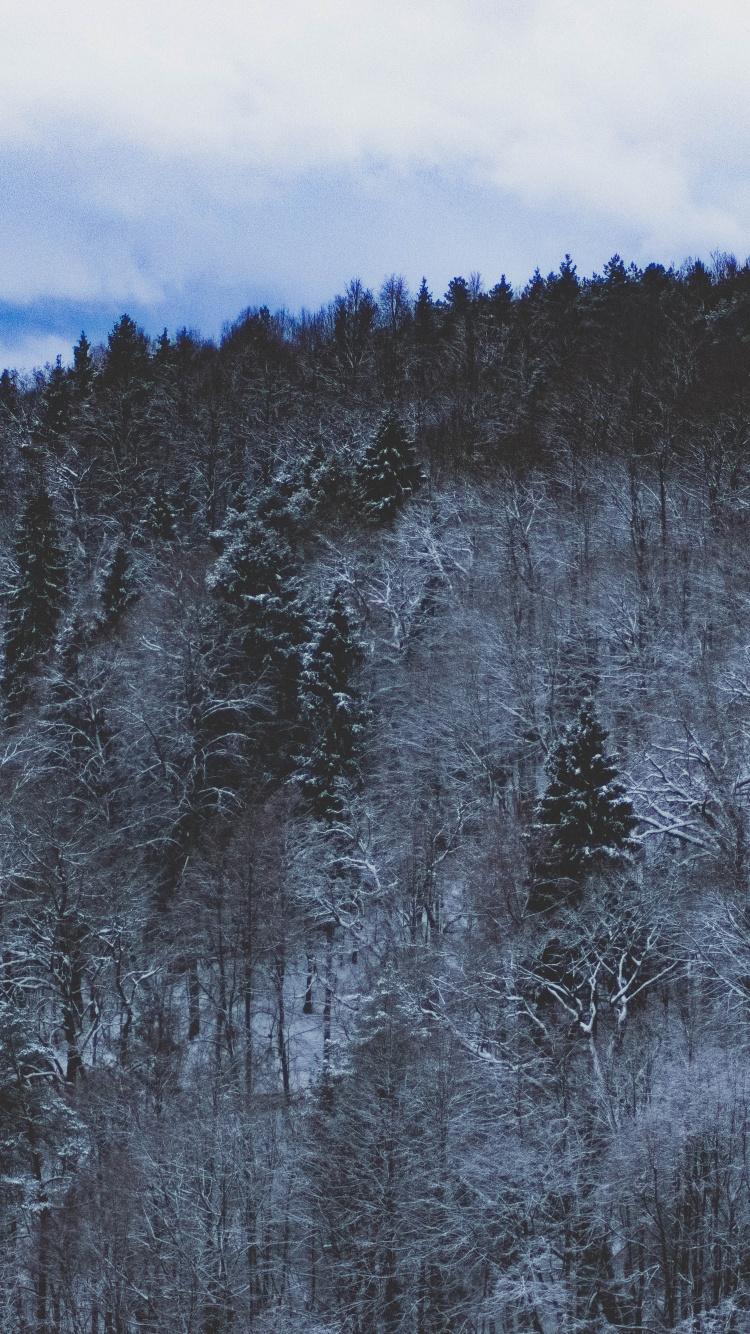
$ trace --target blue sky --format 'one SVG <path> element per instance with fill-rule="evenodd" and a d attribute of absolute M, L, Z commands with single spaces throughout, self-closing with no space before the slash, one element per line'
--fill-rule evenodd
<path fill-rule="evenodd" d="M 152 334 L 186 325 L 213 336 L 247 304 L 315 308 L 357 276 L 376 289 L 394 271 L 416 288 L 423 274 L 437 295 L 455 274 L 478 272 L 490 286 L 502 273 L 522 285 L 537 265 L 547 272 L 569 251 L 583 273 L 601 268 L 615 250 L 627 260 L 673 262 L 726 249 L 744 260 L 750 249 L 750 7 L 721 0 L 477 0 L 215 0 L 211 6 L 187 1 L 0 0 L 0 364 L 27 367 L 69 354 L 81 328 L 97 341 L 126 310 Z"/>

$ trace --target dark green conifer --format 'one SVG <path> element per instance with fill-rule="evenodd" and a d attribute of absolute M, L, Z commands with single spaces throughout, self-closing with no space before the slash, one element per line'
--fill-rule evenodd
<path fill-rule="evenodd" d="M 41 410 L 41 437 L 43 442 L 55 448 L 59 443 L 60 439 L 67 431 L 69 426 L 71 399 L 71 384 L 68 372 L 62 368 L 60 355 L 58 355 L 55 366 L 50 370 L 43 396 Z"/>
<path fill-rule="evenodd" d="M 453 278 L 450 282 L 445 297 L 445 302 L 458 314 L 463 314 L 471 301 L 471 291 L 467 280 L 461 276 Z"/>
<path fill-rule="evenodd" d="M 87 397 L 91 389 L 94 373 L 93 363 L 90 353 L 90 344 L 83 330 L 80 338 L 73 351 L 74 363 L 72 376 L 76 394 L 82 400 Z"/>
<path fill-rule="evenodd" d="M 168 364 L 170 360 L 172 351 L 172 346 L 166 326 L 161 335 L 158 336 L 154 353 L 154 361 L 156 365 L 160 367 Z"/>
<path fill-rule="evenodd" d="M 357 778 L 359 743 L 366 716 L 359 699 L 356 683 L 356 675 L 363 659 L 362 650 L 353 636 L 351 622 L 340 593 L 335 591 L 329 602 L 326 616 L 307 654 L 301 684 L 302 716 L 308 738 L 308 751 L 302 761 L 299 773 L 302 789 L 316 818 L 330 821 L 342 809 L 341 787 Z"/>
<path fill-rule="evenodd" d="M 17 717 L 26 699 L 30 677 L 53 642 L 63 602 L 66 583 L 65 562 L 51 498 L 41 486 L 30 498 L 25 509 L 16 545 L 17 579 L 10 599 L 4 632 L 5 659 L 2 685 L 9 721 Z"/>
<path fill-rule="evenodd" d="M 301 646 L 305 637 L 305 624 L 298 594 L 297 567 L 290 547 L 284 535 L 250 513 L 234 514 L 224 534 L 226 546 L 208 579 L 226 622 L 226 670 L 238 681 L 246 683 L 260 682 L 270 688 L 279 703 L 295 700 L 299 678 Z"/>
<path fill-rule="evenodd" d="M 434 319 L 434 305 L 432 297 L 427 286 L 426 279 L 423 277 L 417 298 L 414 307 L 414 324 L 416 340 L 419 345 L 426 346 L 432 339 Z"/>
<path fill-rule="evenodd" d="M 588 698 L 581 707 L 579 716 L 569 728 L 548 763 L 549 785 L 539 804 L 537 815 L 538 827 L 546 836 L 537 864 L 537 875 L 533 906 L 540 907 L 575 897 L 588 873 L 622 861 L 637 845 L 632 836 L 637 823 L 631 802 L 617 777 L 616 767 L 605 752 L 607 734 L 595 716 L 592 699 Z"/>
<path fill-rule="evenodd" d="M 0 378 L 0 419 L 4 416 L 15 416 L 18 410 L 20 398 L 16 372 L 4 369 Z"/>
<path fill-rule="evenodd" d="M 415 493 L 423 478 L 417 462 L 413 444 L 409 439 L 396 409 L 390 409 L 385 416 L 375 438 L 368 447 L 362 469 L 362 484 L 367 511 L 370 517 L 377 520 L 389 520 L 411 495 Z"/>
<path fill-rule="evenodd" d="M 507 323 L 511 318 L 514 296 L 512 286 L 506 281 L 506 277 L 502 273 L 500 282 L 488 292 L 486 301 L 493 319 L 500 323 Z"/>
<path fill-rule="evenodd" d="M 106 375 L 109 382 L 116 384 L 124 384 L 134 379 L 141 379 L 147 373 L 149 358 L 149 343 L 146 335 L 127 314 L 123 314 L 108 338 L 109 347 L 106 366 Z"/>

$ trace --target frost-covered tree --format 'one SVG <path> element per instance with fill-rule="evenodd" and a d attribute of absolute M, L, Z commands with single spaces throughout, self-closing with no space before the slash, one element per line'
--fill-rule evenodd
<path fill-rule="evenodd" d="M 63 603 L 66 584 L 66 568 L 52 501 L 45 489 L 41 486 L 30 498 L 25 509 L 15 548 L 18 573 L 14 589 L 10 599 L 4 634 L 4 666 L 2 685 L 9 721 L 17 717 L 26 699 L 29 679 L 53 641 Z"/>
<path fill-rule="evenodd" d="M 413 444 L 409 439 L 401 419 L 395 409 L 387 412 L 375 437 L 367 449 L 362 468 L 362 485 L 368 514 L 375 520 L 389 520 L 418 488 L 422 479 L 421 471 L 417 463 Z"/>
<path fill-rule="evenodd" d="M 150 528 L 155 537 L 168 541 L 173 540 L 176 534 L 176 520 L 174 508 L 162 482 L 158 481 L 154 489 L 150 503 L 148 519 Z"/>
<path fill-rule="evenodd" d="M 286 537 L 251 513 L 234 515 L 224 533 L 226 548 L 207 578 L 216 606 L 214 645 L 209 656 L 212 673 L 211 696 L 214 701 L 205 720 L 207 728 L 236 733 L 233 747 L 258 757 L 268 778 L 289 772 L 299 736 L 299 686 L 303 645 L 308 637 L 296 563 Z"/>
<path fill-rule="evenodd" d="M 308 751 L 302 760 L 299 775 L 303 790 L 317 818 L 331 820 L 341 808 L 341 786 L 357 777 L 360 738 L 366 715 L 359 700 L 355 677 L 362 661 L 362 651 L 354 637 L 349 616 L 340 594 L 337 590 L 329 601 L 326 616 L 307 654 L 301 682 L 301 709 L 308 740 Z"/>
<path fill-rule="evenodd" d="M 69 425 L 71 401 L 71 381 L 69 372 L 62 367 L 61 359 L 58 355 L 55 366 L 50 371 L 42 398 L 39 427 L 39 439 L 54 449 L 59 447 L 60 438 L 65 435 Z"/>
<path fill-rule="evenodd" d="M 208 583 L 225 618 L 229 632 L 227 669 L 241 680 L 256 682 L 268 687 L 279 701 L 288 701 L 296 695 L 305 625 L 300 599 L 297 567 L 289 544 L 280 533 L 251 514 L 233 516 L 225 532 L 225 549 L 208 577 Z"/>
<path fill-rule="evenodd" d="M 539 829 L 544 835 L 541 854 L 537 861 L 537 882 L 531 904 L 541 906 L 575 896 L 588 872 L 622 861 L 637 845 L 632 836 L 637 823 L 630 798 L 617 778 L 617 769 L 605 749 L 608 735 L 596 717 L 590 697 L 582 704 L 578 718 L 570 726 L 548 762 L 549 785 L 538 806 L 537 819 Z"/>

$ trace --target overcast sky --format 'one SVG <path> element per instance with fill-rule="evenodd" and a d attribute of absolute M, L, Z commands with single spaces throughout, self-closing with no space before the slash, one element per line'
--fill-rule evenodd
<path fill-rule="evenodd" d="M 743 261 L 750 250 L 750 6 L 728 0 L 509 0 L 130 0 L 0 0 L 0 363 L 28 366 L 69 352 L 82 326 L 97 340 L 126 309 L 151 333 L 186 324 L 212 336 L 249 304 L 317 308 L 358 275 L 376 290 L 387 273 L 402 273 L 415 289 L 424 273 L 435 295 L 442 295 L 451 276 L 479 271 L 488 286 L 504 273 L 521 286 L 538 265 L 546 273 L 569 251 L 582 274 L 600 270 L 614 252 L 643 264 L 731 250 Z"/>

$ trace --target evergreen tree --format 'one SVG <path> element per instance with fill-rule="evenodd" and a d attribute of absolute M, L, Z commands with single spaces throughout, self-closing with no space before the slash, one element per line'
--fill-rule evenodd
<path fill-rule="evenodd" d="M 432 340 L 434 315 L 434 305 L 432 297 L 427 286 L 426 279 L 423 277 L 419 292 L 414 305 L 414 324 L 416 340 L 419 345 L 426 346 Z"/>
<path fill-rule="evenodd" d="M 134 585 L 131 561 L 127 551 L 122 545 L 118 545 L 111 565 L 103 581 L 100 595 L 103 612 L 103 624 L 107 627 L 114 626 L 120 620 L 127 608 L 137 600 L 138 593 Z"/>
<path fill-rule="evenodd" d="M 362 470 L 362 483 L 368 515 L 373 519 L 390 520 L 401 506 L 418 488 L 422 480 L 421 470 L 417 463 L 413 444 L 408 438 L 400 417 L 394 409 L 390 409 L 385 416 L 375 438 L 367 449 Z"/>
<path fill-rule="evenodd" d="M 55 447 L 61 438 L 68 430 L 70 413 L 71 386 L 68 372 L 62 368 L 59 355 L 49 375 L 43 397 L 41 411 L 41 437 L 44 443 Z"/>
<path fill-rule="evenodd" d="M 233 515 L 223 535 L 226 547 L 207 580 L 221 609 L 225 627 L 223 638 L 224 673 L 237 684 L 266 686 L 282 716 L 293 717 L 296 713 L 301 648 L 305 638 L 305 622 L 298 594 L 297 566 L 288 543 L 283 535 L 251 513 Z"/>
<path fill-rule="evenodd" d="M 497 323 L 508 323 L 511 317 L 514 297 L 512 287 L 506 280 L 505 274 L 501 274 L 501 281 L 489 291 L 485 300 L 494 319 Z"/>
<path fill-rule="evenodd" d="M 158 336 L 154 353 L 154 361 L 156 365 L 160 367 L 168 365 L 171 359 L 172 347 L 166 326 L 161 335 Z"/>
<path fill-rule="evenodd" d="M 147 373 L 149 357 L 149 345 L 147 336 L 127 314 L 123 314 L 108 338 L 109 347 L 106 366 L 107 379 L 112 383 L 123 384 L 133 379 L 141 378 Z"/>
<path fill-rule="evenodd" d="M 90 352 L 90 344 L 83 330 L 79 340 L 73 351 L 74 360 L 73 375 L 73 380 L 78 397 L 82 399 L 87 397 L 90 391 L 94 376 L 93 364 Z"/>
<path fill-rule="evenodd" d="M 0 420 L 5 416 L 14 417 L 18 411 L 20 399 L 16 372 L 4 369 L 0 378 Z"/>
<path fill-rule="evenodd" d="M 341 785 L 356 778 L 359 741 L 366 715 L 359 701 L 354 678 L 362 660 L 362 651 L 353 636 L 350 620 L 340 594 L 336 590 L 330 600 L 324 622 L 307 655 L 301 683 L 302 713 L 308 736 L 308 752 L 302 761 L 299 776 L 303 790 L 316 817 L 330 821 L 341 809 Z"/>
<path fill-rule="evenodd" d="M 590 697 L 582 704 L 579 716 L 567 731 L 548 763 L 549 785 L 539 804 L 537 815 L 538 824 L 547 834 L 541 855 L 537 860 L 537 874 L 532 906 L 538 908 L 575 897 L 588 873 L 621 860 L 638 845 L 632 837 L 637 821 L 624 787 L 616 778 L 617 770 L 605 753 L 607 734 L 598 721 Z"/>
<path fill-rule="evenodd" d="M 16 546 L 18 576 L 9 604 L 4 633 L 5 661 L 2 688 L 6 697 L 8 718 L 12 720 L 18 715 L 25 701 L 29 680 L 40 659 L 52 644 L 62 606 L 66 582 L 65 562 L 60 543 L 52 502 L 45 489 L 41 488 L 28 500 Z"/>
<path fill-rule="evenodd" d="M 461 276 L 453 278 L 450 282 L 445 297 L 445 301 L 456 313 L 463 314 L 471 301 L 471 292 L 466 279 Z"/>

